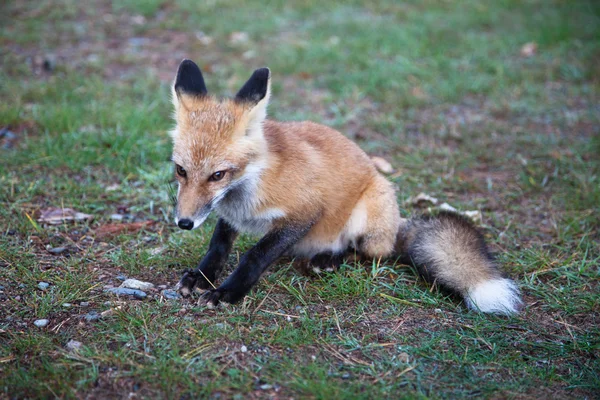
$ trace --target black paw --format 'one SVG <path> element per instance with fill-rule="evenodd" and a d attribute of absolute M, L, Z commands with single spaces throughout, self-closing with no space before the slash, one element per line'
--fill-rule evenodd
<path fill-rule="evenodd" d="M 232 304 L 237 302 L 244 297 L 245 293 L 239 292 L 218 288 L 217 289 L 209 290 L 203 293 L 201 299 L 206 302 L 209 307 L 213 306 L 217 306 L 221 302 L 232 303 Z"/>
<path fill-rule="evenodd" d="M 179 282 L 176 286 L 176 290 L 184 297 L 188 297 L 192 292 L 197 283 L 199 274 L 194 271 L 190 269 L 183 270 L 183 274 Z"/>

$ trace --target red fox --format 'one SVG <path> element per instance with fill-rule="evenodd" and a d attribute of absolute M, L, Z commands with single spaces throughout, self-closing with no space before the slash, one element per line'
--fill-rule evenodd
<path fill-rule="evenodd" d="M 266 119 L 270 92 L 271 73 L 268 68 L 257 69 L 233 99 L 218 100 L 208 94 L 201 71 L 194 62 L 185 59 L 179 66 L 173 88 L 173 97 L 176 125 L 172 132 L 175 173 L 178 185 L 175 223 L 182 229 L 190 230 L 199 227 L 212 211 L 219 216 L 208 251 L 196 269 L 185 271 L 177 286 L 182 295 L 188 296 L 196 287 L 207 290 L 202 296 L 209 306 L 222 302 L 236 303 L 246 295 L 269 266 L 283 255 L 305 260 L 318 267 L 336 267 L 351 253 L 372 259 L 399 256 L 416 267 L 424 278 L 460 294 L 469 308 L 484 312 L 511 314 L 518 312 L 522 303 L 517 285 L 502 274 L 490 255 L 483 238 L 470 222 L 457 214 L 443 213 L 435 217 L 401 218 L 394 188 L 386 178 L 379 174 L 369 157 L 354 143 L 335 130 L 312 122 L 277 122 Z M 218 287 L 214 287 L 239 232 L 247 232 L 263 236 L 256 245 L 244 254 L 234 272 Z"/>

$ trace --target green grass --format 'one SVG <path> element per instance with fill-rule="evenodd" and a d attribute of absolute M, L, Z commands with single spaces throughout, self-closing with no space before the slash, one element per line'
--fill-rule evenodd
<path fill-rule="evenodd" d="M 8 127 L 18 139 L 0 152 L 0 398 L 126 397 L 131 393 L 148 398 L 246 397 L 317 398 L 597 397 L 600 386 L 599 274 L 600 256 L 600 104 L 597 66 L 600 62 L 600 9 L 594 1 L 453 1 L 293 2 L 100 1 L 91 6 L 68 0 L 36 2 L 12 1 L 0 7 L 0 127 Z M 459 299 L 431 289 L 408 268 L 393 261 L 344 265 L 337 273 L 307 278 L 286 261 L 271 269 L 242 304 L 209 311 L 192 300 L 167 301 L 155 290 L 145 301 L 117 299 L 103 291 L 106 285 L 119 285 L 119 274 L 173 287 L 183 269 L 195 266 L 208 245 L 214 218 L 193 234 L 177 231 L 172 222 L 170 144 L 167 132 L 171 126 L 170 84 L 181 58 L 194 58 L 204 70 L 209 90 L 221 95 L 232 95 L 256 67 L 267 65 L 274 71 L 271 117 L 284 120 L 310 119 L 336 127 L 370 153 L 386 157 L 401 173 L 394 176 L 400 202 L 423 191 L 464 210 L 482 210 L 482 229 L 504 270 L 520 284 L 527 305 L 520 317 L 504 318 L 468 312 Z M 95 216 L 89 221 L 47 226 L 33 222 L 43 208 L 65 206 Z M 129 214 L 129 222 L 156 221 L 145 230 L 102 236 L 114 213 Z M 257 238 L 241 236 L 230 259 L 229 270 Z M 535 41 L 538 50 L 530 58 L 520 55 L 522 45 Z M 111 315 L 88 323 L 85 314 L 113 309 Z M 68 254 L 51 255 L 46 248 L 67 246 Z M 83 343 L 79 352 L 65 348 L 70 339 Z M 33 320 L 49 318 L 47 328 L 34 327 Z M 403 204 L 404 215 L 423 212 Z M 40 281 L 51 283 L 47 291 L 37 288 Z"/>

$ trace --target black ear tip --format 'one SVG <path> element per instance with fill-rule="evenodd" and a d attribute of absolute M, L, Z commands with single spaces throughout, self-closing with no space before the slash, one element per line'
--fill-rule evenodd
<path fill-rule="evenodd" d="M 267 80 L 271 77 L 271 73 L 269 68 L 265 67 L 261 68 L 260 68 L 254 71 L 253 75 L 257 78 L 263 80 Z"/>
<path fill-rule="evenodd" d="M 184 59 L 180 64 L 178 70 L 178 77 L 181 77 L 183 75 L 196 74 L 201 73 L 200 69 L 197 64 L 193 62 L 194 61 L 188 59 Z"/>
<path fill-rule="evenodd" d="M 197 95 L 203 95 L 207 93 L 206 86 L 205 86 L 201 71 L 197 64 L 188 59 L 184 59 L 179 66 L 175 83 L 175 89 L 178 93 L 182 92 Z"/>

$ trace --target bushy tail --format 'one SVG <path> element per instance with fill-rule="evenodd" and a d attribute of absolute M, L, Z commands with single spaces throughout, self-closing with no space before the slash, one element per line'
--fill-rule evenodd
<path fill-rule="evenodd" d="M 483 237 L 467 219 L 457 214 L 449 212 L 443 212 L 434 217 L 417 217 L 406 220 L 398 234 L 398 250 L 405 262 L 414 265 L 425 278 L 460 294 L 469 308 L 483 312 L 505 314 L 517 314 L 522 304 L 519 290 L 513 281 L 503 276 L 490 254 Z"/>

